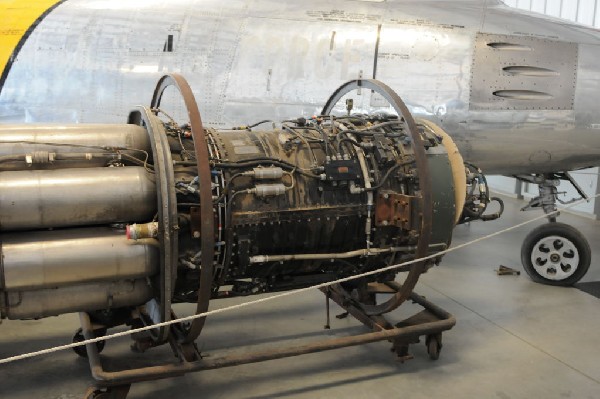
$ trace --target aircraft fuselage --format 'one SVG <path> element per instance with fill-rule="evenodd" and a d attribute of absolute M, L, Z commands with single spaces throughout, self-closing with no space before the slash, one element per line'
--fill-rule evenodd
<path fill-rule="evenodd" d="M 88 0 L 70 0 L 59 5 L 39 23 L 10 63 L 0 93 L 0 122 L 123 122 L 128 104 L 147 104 L 151 95 L 147 89 L 166 71 L 185 74 L 196 94 L 204 122 L 217 127 L 229 127 L 268 118 L 276 120 L 317 114 L 331 91 L 347 80 L 374 77 L 388 84 L 402 97 L 414 115 L 440 124 L 455 140 L 464 158 L 482 168 L 486 173 L 503 174 L 539 173 L 577 169 L 600 164 L 600 66 L 600 33 L 595 30 L 511 9 L 495 1 L 332 1 L 328 2 L 232 1 L 173 1 L 127 2 Z M 366 96 L 364 106 L 377 107 L 377 99 Z"/>

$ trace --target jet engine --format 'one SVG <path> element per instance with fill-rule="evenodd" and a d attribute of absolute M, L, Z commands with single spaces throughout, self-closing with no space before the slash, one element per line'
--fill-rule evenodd
<path fill-rule="evenodd" d="M 320 115 L 276 122 L 268 121 L 227 130 L 204 128 L 191 90 L 179 75 L 167 75 L 159 82 L 150 108 L 141 107 L 131 112 L 127 125 L 5 125 L 0 127 L 0 225 L 1 235 L 0 308 L 2 318 L 20 319 L 40 318 L 70 312 L 83 312 L 90 319 L 86 339 L 123 323 L 149 326 L 176 318 L 172 305 L 179 302 L 197 303 L 197 313 L 205 312 L 211 299 L 296 289 L 357 275 L 365 276 L 336 285 L 369 317 L 377 317 L 394 309 L 410 297 L 419 275 L 441 259 L 435 254 L 449 247 L 454 225 L 459 221 L 466 195 L 465 167 L 450 137 L 429 121 L 414 121 L 399 97 L 381 82 L 365 80 L 349 82 L 334 94 Z M 134 338 L 140 350 L 172 340 L 183 344 L 195 341 L 204 325 L 204 317 L 189 323 L 157 328 Z M 347 93 L 355 88 L 376 91 L 392 105 L 372 114 L 352 112 L 353 101 Z M 172 85 L 182 93 L 190 120 L 177 123 L 161 105 L 163 91 Z M 388 285 L 389 299 L 379 303 L 374 286 Z M 387 267 L 425 257 L 430 259 L 395 268 Z M 392 283 L 398 274 L 404 276 L 401 283 Z"/>

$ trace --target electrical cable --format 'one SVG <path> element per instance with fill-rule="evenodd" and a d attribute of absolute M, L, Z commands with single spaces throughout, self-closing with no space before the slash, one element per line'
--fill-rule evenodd
<path fill-rule="evenodd" d="M 383 185 L 391 175 L 392 173 L 401 167 L 409 165 L 415 162 L 413 161 L 415 160 L 409 160 L 411 161 L 407 161 L 400 163 L 396 164 L 389 169 L 377 185 L 367 188 L 364 189 L 365 192 L 371 191 L 375 191 L 381 188 Z"/>
<path fill-rule="evenodd" d="M 342 152 L 341 147 L 342 143 L 347 142 L 348 142 L 355 146 L 360 147 L 360 145 L 356 140 L 346 137 L 347 138 L 340 139 L 337 144 L 338 153 L 340 153 Z"/>
<path fill-rule="evenodd" d="M 244 175 L 243 171 L 232 175 L 228 180 L 227 184 L 226 184 L 218 198 L 213 201 L 213 204 L 216 204 L 220 202 L 226 196 L 229 191 L 229 188 L 234 179 L 235 179 Z"/>
<path fill-rule="evenodd" d="M 276 123 L 272 120 L 264 120 L 260 121 L 251 125 L 247 126 L 247 129 L 251 129 L 256 127 L 260 125 L 265 123 L 269 123 L 269 122 L 274 124 Z"/>
<path fill-rule="evenodd" d="M 312 156 L 313 160 L 313 165 L 317 165 L 318 161 L 313 149 L 312 148 L 309 143 L 307 139 L 303 136 L 297 133 L 289 127 L 285 125 L 282 125 L 283 129 L 289 132 L 299 139 L 299 140 L 303 141 L 307 148 L 310 152 Z"/>

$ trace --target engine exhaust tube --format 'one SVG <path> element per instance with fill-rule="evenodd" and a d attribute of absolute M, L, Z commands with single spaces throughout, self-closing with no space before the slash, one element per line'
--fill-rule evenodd
<path fill-rule="evenodd" d="M 148 277 L 159 273 L 158 247 L 146 243 L 127 240 L 122 231 L 108 228 L 87 228 L 56 231 L 23 232 L 2 236 L 2 266 L 3 270 L 2 289 L 6 291 L 33 290 L 102 281 L 112 281 Z"/>
<path fill-rule="evenodd" d="M 10 171 L 0 173 L 0 230 L 5 231 L 15 229 L 35 229 L 121 222 L 136 222 L 150 220 L 156 212 L 156 187 L 152 176 L 142 167 L 107 167 L 103 168 L 91 168 L 44 170 Z"/>
<path fill-rule="evenodd" d="M 105 310 L 128 306 L 137 306 L 143 304 L 153 297 L 152 289 L 146 279 L 112 282 L 106 282 L 32 291 L 10 292 L 5 295 L 3 309 L 0 309 L 2 317 L 15 320 L 39 318 L 81 311 L 89 312 L 97 310 Z"/>
<path fill-rule="evenodd" d="M 151 148 L 149 138 L 145 129 L 139 126 L 128 124 L 113 125 L 107 124 L 35 124 L 31 125 L 0 125 L 0 159 L 15 156 L 21 156 L 38 152 L 46 152 L 66 155 L 72 153 L 87 153 L 94 154 L 105 153 L 107 148 L 132 149 L 144 151 L 151 154 Z M 90 160 L 63 160 L 44 165 L 44 169 L 54 169 L 64 167 L 87 167 L 102 166 L 106 161 L 101 157 L 97 157 Z M 19 170 L 24 169 L 28 166 L 23 162 L 5 160 L 0 164 L 1 170 Z"/>

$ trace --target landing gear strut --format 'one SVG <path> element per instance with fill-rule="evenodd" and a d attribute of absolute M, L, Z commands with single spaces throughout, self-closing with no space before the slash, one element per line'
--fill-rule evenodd
<path fill-rule="evenodd" d="M 565 204 L 574 202 L 580 199 L 575 199 L 566 202 L 559 199 L 557 188 L 561 180 L 567 180 L 573 185 L 582 198 L 588 198 L 581 188 L 567 172 L 547 175 L 533 176 L 517 176 L 522 180 L 539 185 L 539 196 L 533 198 L 523 210 L 529 210 L 540 208 L 548 215 L 549 223 L 538 227 L 528 234 L 521 248 L 521 259 L 525 270 L 533 281 L 545 284 L 559 286 L 569 286 L 574 284 L 582 278 L 588 271 L 591 261 L 591 250 L 589 244 L 583 235 L 572 226 L 556 222 L 557 212 L 556 201 Z"/>

